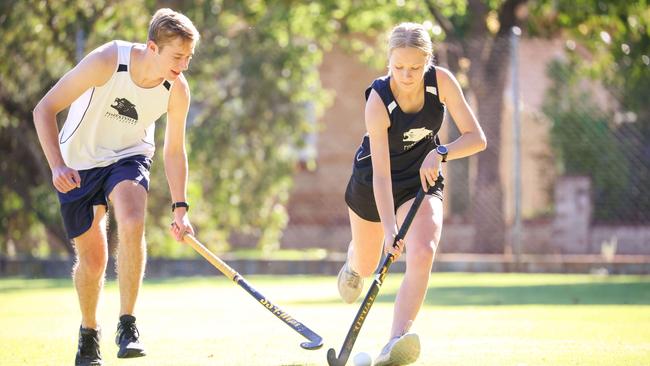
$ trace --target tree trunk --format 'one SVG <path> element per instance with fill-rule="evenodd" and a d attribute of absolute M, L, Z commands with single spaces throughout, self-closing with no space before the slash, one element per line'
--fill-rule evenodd
<path fill-rule="evenodd" d="M 504 253 L 505 245 L 505 226 L 503 204 L 503 194 L 500 173 L 500 157 L 503 96 L 509 64 L 510 47 L 509 38 L 512 27 L 520 23 L 525 16 L 525 12 L 518 11 L 529 0 L 504 0 L 498 10 L 498 19 L 499 29 L 495 35 L 487 28 L 489 11 L 488 2 L 481 0 L 467 0 L 469 28 L 461 34 L 442 13 L 433 0 L 425 0 L 427 8 L 447 35 L 447 42 L 453 46 L 459 45 L 463 55 L 470 60 L 469 77 L 470 88 L 476 97 L 478 119 L 486 135 L 488 148 L 478 155 L 478 169 L 471 206 L 473 222 L 476 230 L 472 251 L 479 253 Z"/>
<path fill-rule="evenodd" d="M 503 95 L 507 76 L 509 55 L 509 39 L 505 36 L 498 36 L 494 39 L 476 40 L 478 47 L 470 47 L 469 57 L 471 62 L 470 82 L 475 93 L 477 101 L 478 119 L 486 135 L 488 143 L 488 148 L 478 155 L 478 170 L 475 182 L 474 197 L 472 201 L 472 218 L 476 229 L 473 251 L 479 253 L 503 253 L 505 246 L 505 229 L 503 203 L 503 194 L 500 173 L 500 162 L 501 134 Z M 486 59 L 483 51 L 486 44 L 491 44 L 489 55 Z"/>

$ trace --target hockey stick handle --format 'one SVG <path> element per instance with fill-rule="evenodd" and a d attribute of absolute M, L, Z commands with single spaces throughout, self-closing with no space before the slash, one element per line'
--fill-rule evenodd
<path fill-rule="evenodd" d="M 245 290 L 259 302 L 264 307 L 279 319 L 310 341 L 301 343 L 301 347 L 305 349 L 312 350 L 321 348 L 323 344 L 322 337 L 315 333 L 305 325 L 295 319 L 259 292 L 237 272 L 203 245 L 192 235 L 186 233 L 183 239 L 189 245 L 221 272 Z"/>
<path fill-rule="evenodd" d="M 189 245 L 209 262 L 216 268 L 231 280 L 235 281 L 235 277 L 239 275 L 236 271 L 221 259 L 214 254 L 195 238 L 192 234 L 186 233 L 183 238 L 184 242 Z"/>

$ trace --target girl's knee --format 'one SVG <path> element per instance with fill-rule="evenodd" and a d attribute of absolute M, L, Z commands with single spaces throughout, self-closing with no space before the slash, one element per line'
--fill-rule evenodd
<path fill-rule="evenodd" d="M 432 264 L 435 255 L 436 247 L 436 243 L 431 242 L 421 243 L 408 243 L 407 251 L 408 253 L 409 264 L 413 265 L 417 267 L 425 267 L 430 268 Z"/>

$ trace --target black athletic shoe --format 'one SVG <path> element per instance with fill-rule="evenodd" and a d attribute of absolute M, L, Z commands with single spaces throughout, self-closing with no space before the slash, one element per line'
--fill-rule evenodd
<path fill-rule="evenodd" d="M 131 315 L 122 315 L 119 320 L 115 341 L 119 348 L 117 355 L 118 358 L 132 358 L 145 356 L 146 353 L 142 344 L 139 340 L 139 333 L 135 323 L 136 318 Z"/>
<path fill-rule="evenodd" d="M 75 359 L 75 366 L 102 366 L 103 364 L 101 357 L 99 341 L 100 337 L 100 332 L 97 330 L 84 328 L 80 327 L 78 349 Z"/>

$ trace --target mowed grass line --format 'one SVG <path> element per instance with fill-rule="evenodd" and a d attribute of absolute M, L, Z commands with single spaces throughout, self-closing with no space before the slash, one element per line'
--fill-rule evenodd
<path fill-rule="evenodd" d="M 481 274 L 434 273 L 431 278 L 429 293 L 414 329 L 421 337 L 423 348 L 418 365 L 650 365 L 650 277 L 628 276 L 601 277 L 585 275 Z M 324 337 L 326 345 L 319 351 L 303 351 L 298 345 L 304 339 L 264 309 L 244 291 L 222 276 L 205 278 L 146 279 L 137 308 L 138 323 L 149 355 L 140 359 L 118 360 L 113 339 L 119 308 L 119 296 L 115 281 L 109 281 L 101 302 L 99 320 L 103 327 L 102 352 L 107 365 L 149 366 L 240 365 L 326 365 L 326 351 L 330 346 L 338 350 L 359 305 L 344 305 L 337 297 L 335 277 L 292 277 L 248 276 L 249 282 L 277 305 Z M 0 279 L 0 365 L 73 365 L 79 317 L 76 295 L 70 280 L 44 280 Z M 393 308 L 392 303 L 401 279 L 399 273 L 389 275 L 357 341 L 354 352 L 367 351 L 374 357 L 387 340 Z"/>

